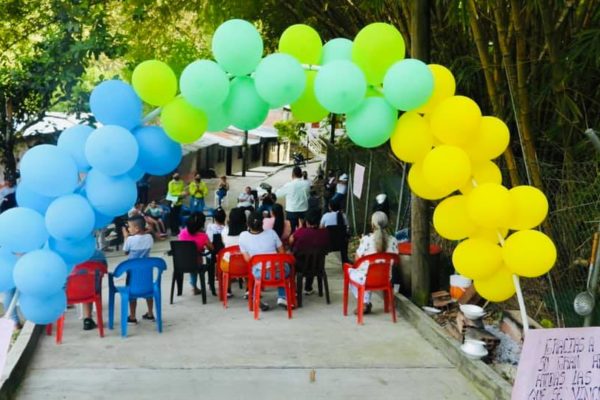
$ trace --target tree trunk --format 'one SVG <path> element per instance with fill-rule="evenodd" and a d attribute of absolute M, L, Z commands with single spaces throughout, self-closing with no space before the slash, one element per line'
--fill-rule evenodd
<path fill-rule="evenodd" d="M 247 161 L 248 145 L 248 130 L 244 131 L 243 146 L 242 144 L 243 150 L 242 148 L 243 153 L 242 164 L 242 177 L 246 176 L 247 167 L 248 165 Z"/>
<path fill-rule="evenodd" d="M 430 221 L 429 202 L 411 193 L 411 230 L 412 252 L 411 289 L 413 302 L 420 306 L 427 305 L 430 297 L 430 268 L 429 261 Z M 411 4 L 411 57 L 428 63 L 430 54 L 430 0 L 413 0 Z"/>

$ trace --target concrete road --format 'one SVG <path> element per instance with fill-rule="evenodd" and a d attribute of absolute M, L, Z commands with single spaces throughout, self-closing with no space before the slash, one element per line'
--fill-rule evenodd
<path fill-rule="evenodd" d="M 365 325 L 358 326 L 354 315 L 342 316 L 341 293 L 341 266 L 336 254 L 330 254 L 327 261 L 332 301 L 330 305 L 316 295 L 304 297 L 304 307 L 296 311 L 290 321 L 282 308 L 262 313 L 260 321 L 255 321 L 249 312 L 241 290 L 234 286 L 234 295 L 226 311 L 215 297 L 209 295 L 208 304 L 202 305 L 200 296 L 193 296 L 186 283 L 182 297 L 176 297 L 173 306 L 168 303 L 172 265 L 169 257 L 169 270 L 162 276 L 164 333 L 158 334 L 153 323 L 145 321 L 129 328 L 129 337 L 121 339 L 119 327 L 119 300 L 117 296 L 115 330 L 106 330 L 106 336 L 101 339 L 96 331 L 83 331 L 75 309 L 67 311 L 63 344 L 56 345 L 53 337 L 43 337 L 18 395 L 19 399 L 150 399 L 191 398 L 214 399 L 424 399 L 481 399 L 481 395 L 435 348 L 430 345 L 399 315 L 398 323 L 393 324 L 389 314 L 384 314 L 382 303 L 375 295 L 374 315 L 366 316 Z M 276 188 L 289 177 L 289 168 L 273 176 L 270 180 Z M 163 256 L 168 244 L 164 242 L 155 245 L 153 256 Z M 122 256 L 109 257 L 111 270 L 122 260 Z M 274 304 L 274 290 L 263 294 L 267 302 Z M 146 308 L 142 301 L 138 306 L 138 319 Z M 352 299 L 350 309 L 355 307 Z"/>

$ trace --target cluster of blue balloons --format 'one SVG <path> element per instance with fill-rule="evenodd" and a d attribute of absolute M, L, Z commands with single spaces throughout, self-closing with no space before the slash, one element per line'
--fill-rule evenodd
<path fill-rule="evenodd" d="M 29 150 L 23 157 L 20 165 L 21 179 L 16 191 L 17 207 L 0 214 L 0 292 L 17 287 L 20 294 L 19 302 L 21 310 L 27 319 L 39 324 L 53 323 L 64 311 L 66 306 L 65 287 L 67 276 L 75 265 L 90 259 L 97 247 L 93 231 L 107 225 L 115 217 L 125 214 L 136 201 L 137 193 L 136 182 L 145 174 L 164 175 L 173 171 L 180 162 L 182 155 L 181 145 L 170 139 L 161 127 L 142 125 L 142 102 L 131 86 L 117 79 L 100 83 L 93 91 L 90 98 L 90 107 L 97 120 L 103 125 L 96 129 L 86 125 L 77 125 L 62 132 L 56 145 L 38 145 Z"/>

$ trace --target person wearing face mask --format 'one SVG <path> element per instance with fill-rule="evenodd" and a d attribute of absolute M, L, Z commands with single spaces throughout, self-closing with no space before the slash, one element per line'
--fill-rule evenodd
<path fill-rule="evenodd" d="M 205 207 L 205 198 L 208 193 L 208 189 L 206 183 L 201 180 L 200 174 L 196 174 L 193 181 L 188 185 L 188 192 L 190 196 L 190 212 L 193 213 L 197 212 L 202 213 Z"/>
<path fill-rule="evenodd" d="M 179 173 L 174 173 L 172 179 L 168 185 L 168 191 L 167 198 L 171 203 L 171 211 L 169 217 L 170 227 L 172 236 L 178 236 L 180 229 L 180 215 L 183 199 L 185 196 L 185 184 L 180 178 Z"/>

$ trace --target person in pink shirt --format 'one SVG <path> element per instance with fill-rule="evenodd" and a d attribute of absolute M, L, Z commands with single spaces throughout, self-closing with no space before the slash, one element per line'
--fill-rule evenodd
<path fill-rule="evenodd" d="M 283 207 L 277 203 L 273 205 L 271 212 L 272 217 L 263 219 L 263 230 L 273 229 L 277 234 L 282 242 L 286 244 L 292 232 L 291 224 L 290 221 L 285 218 L 284 213 Z"/>
<path fill-rule="evenodd" d="M 213 250 L 213 247 L 208 236 L 204 231 L 204 227 L 206 218 L 203 213 L 193 213 L 188 219 L 186 223 L 186 228 L 185 228 L 179 232 L 178 239 L 184 241 L 191 241 L 195 243 L 198 251 L 198 257 L 203 257 L 203 253 L 207 250 Z M 194 295 L 198 295 L 202 292 L 197 286 L 197 281 L 198 275 L 193 272 L 190 276 L 190 282 Z M 210 291 L 214 291 L 213 286 Z M 212 284 L 214 287 L 214 282 Z"/>

